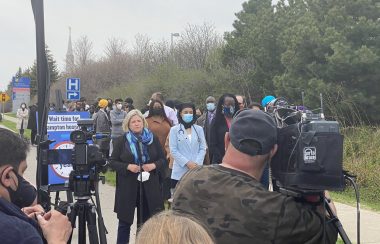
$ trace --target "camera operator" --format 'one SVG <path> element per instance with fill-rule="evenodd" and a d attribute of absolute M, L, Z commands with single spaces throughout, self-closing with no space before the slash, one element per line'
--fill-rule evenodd
<path fill-rule="evenodd" d="M 0 243 L 4 244 L 9 243 L 26 243 L 30 244 L 39 243 L 43 243 L 41 232 L 48 243 L 67 243 L 72 229 L 67 217 L 54 210 L 45 214 L 43 209 L 40 205 L 28 206 L 32 205 L 36 197 L 36 191 L 34 187 L 22 177 L 27 167 L 26 158 L 28 146 L 22 139 L 12 132 L 6 129 L 0 128 L 0 223 Z"/>
<path fill-rule="evenodd" d="M 323 243 L 323 237 L 327 243 L 335 243 L 337 236 L 337 232 L 331 223 L 326 224 L 326 232 L 324 232 L 324 217 L 323 207 L 314 208 L 311 204 L 299 201 L 294 198 L 266 190 L 260 183 L 261 176 L 266 165 L 276 153 L 277 147 L 277 129 L 273 118 L 265 112 L 254 110 L 242 110 L 233 120 L 229 131 L 225 136 L 226 152 L 221 164 L 195 168 L 187 173 L 178 184 L 173 199 L 173 210 L 182 211 L 197 217 L 212 231 L 217 243 Z M 331 207 L 334 211 L 333 203 L 330 201 Z"/>

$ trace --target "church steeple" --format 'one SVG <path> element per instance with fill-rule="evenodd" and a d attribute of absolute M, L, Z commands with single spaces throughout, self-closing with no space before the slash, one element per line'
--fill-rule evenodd
<path fill-rule="evenodd" d="M 69 34 L 68 47 L 66 55 L 66 72 L 72 72 L 74 68 L 74 57 L 72 45 L 71 36 L 71 27 L 69 27 Z"/>

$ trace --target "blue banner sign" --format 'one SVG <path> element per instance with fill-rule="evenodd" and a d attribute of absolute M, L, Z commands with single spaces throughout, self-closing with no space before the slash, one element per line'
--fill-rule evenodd
<path fill-rule="evenodd" d="M 47 127 L 48 139 L 56 141 L 50 145 L 49 149 L 59 150 L 66 149 L 74 149 L 74 144 L 70 140 L 70 133 L 75 130 L 81 129 L 77 125 L 77 120 L 80 119 L 90 118 L 89 112 L 49 112 L 48 117 Z M 72 170 L 72 165 L 65 162 L 61 162 L 58 164 L 53 164 L 48 166 L 48 184 L 51 185 L 59 184 L 63 184 L 69 179 L 69 175 Z M 70 156 L 70 152 L 67 150 L 65 150 L 67 155 Z"/>

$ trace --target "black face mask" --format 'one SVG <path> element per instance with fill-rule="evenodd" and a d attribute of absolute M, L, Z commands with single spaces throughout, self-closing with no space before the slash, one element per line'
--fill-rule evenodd
<path fill-rule="evenodd" d="M 4 187 L 8 190 L 10 197 L 11 202 L 17 206 L 21 208 L 27 207 L 32 205 L 37 196 L 37 192 L 34 186 L 33 186 L 21 176 L 17 174 L 18 173 L 14 171 L 17 177 L 18 181 L 18 186 L 16 190 L 15 191 L 9 187 Z M 0 183 L 3 185 L 1 182 Z"/>
<path fill-rule="evenodd" d="M 152 115 L 160 116 L 164 113 L 162 113 L 162 109 L 160 107 L 159 109 L 153 108 L 152 111 Z"/>

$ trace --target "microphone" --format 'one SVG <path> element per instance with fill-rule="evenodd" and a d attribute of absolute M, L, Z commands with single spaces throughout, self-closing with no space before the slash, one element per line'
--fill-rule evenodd
<path fill-rule="evenodd" d="M 143 150 L 142 139 L 141 135 L 136 136 L 137 138 L 139 147 L 140 155 L 139 155 L 141 159 L 141 164 L 142 164 L 146 163 L 143 161 Z"/>

